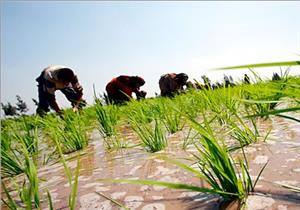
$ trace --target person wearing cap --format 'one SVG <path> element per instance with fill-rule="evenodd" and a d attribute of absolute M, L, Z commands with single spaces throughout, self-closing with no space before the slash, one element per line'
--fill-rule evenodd
<path fill-rule="evenodd" d="M 145 98 L 146 94 L 146 92 L 144 91 L 140 91 L 140 87 L 144 85 L 145 83 L 144 79 L 138 76 L 132 76 L 122 75 L 112 79 L 106 86 L 107 98 L 108 96 L 109 103 L 118 104 L 122 104 L 125 102 L 129 101 L 133 98 L 132 94 L 135 93 L 138 100 L 142 98 Z"/>
<path fill-rule="evenodd" d="M 82 99 L 83 93 L 83 89 L 79 82 L 77 77 L 74 73 L 72 69 L 65 66 L 59 65 L 53 65 L 47 67 L 42 71 L 40 75 L 36 80 L 38 83 L 38 96 L 39 100 L 38 105 L 36 112 L 41 116 L 45 115 L 46 113 L 50 111 L 49 106 L 59 114 L 62 114 L 62 112 L 58 105 L 56 101 L 55 94 L 55 90 L 60 90 L 66 97 L 71 103 L 74 111 L 76 111 L 86 105 L 86 101 Z"/>
<path fill-rule="evenodd" d="M 161 96 L 166 96 L 173 97 L 174 95 L 174 94 L 178 93 L 183 90 L 183 88 L 186 84 L 187 86 L 188 75 L 184 73 L 178 73 L 180 74 L 173 73 L 169 73 L 161 76 L 159 80 L 159 85 L 161 92 Z"/>

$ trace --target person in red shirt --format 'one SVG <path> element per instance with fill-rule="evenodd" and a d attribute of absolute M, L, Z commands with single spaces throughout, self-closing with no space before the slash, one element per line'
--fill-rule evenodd
<path fill-rule="evenodd" d="M 50 66 L 44 69 L 40 75 L 36 80 L 38 83 L 38 94 L 39 100 L 38 107 L 36 111 L 41 117 L 50 111 L 49 106 L 59 114 L 62 114 L 62 112 L 58 105 L 56 101 L 55 94 L 55 90 L 60 90 L 72 104 L 73 110 L 74 112 L 86 105 L 86 101 L 82 99 L 83 93 L 83 88 L 79 83 L 77 77 L 74 73 L 73 70 L 65 66 L 57 65 L 53 65 L 55 66 Z"/>
<path fill-rule="evenodd" d="M 122 75 L 112 79 L 106 86 L 106 90 L 109 102 L 110 103 L 117 104 L 121 104 L 125 102 L 130 101 L 132 98 L 132 93 L 136 94 L 137 99 L 144 98 L 145 98 L 146 94 L 146 92 L 144 91 L 140 91 L 140 87 L 144 85 L 145 83 L 144 79 L 138 76 L 132 76 Z"/>

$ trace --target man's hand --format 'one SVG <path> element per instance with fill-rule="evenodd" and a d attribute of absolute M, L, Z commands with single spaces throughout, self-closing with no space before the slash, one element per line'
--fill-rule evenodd
<path fill-rule="evenodd" d="M 78 112 L 78 106 L 77 104 L 74 108 L 73 106 L 73 112 L 76 112 L 74 113 Z"/>
<path fill-rule="evenodd" d="M 142 91 L 140 91 L 136 93 L 137 98 L 138 100 L 144 98 L 145 98 L 145 97 L 147 93 L 148 92 Z"/>

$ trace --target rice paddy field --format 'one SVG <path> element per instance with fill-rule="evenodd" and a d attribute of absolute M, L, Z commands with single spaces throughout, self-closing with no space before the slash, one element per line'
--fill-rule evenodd
<path fill-rule="evenodd" d="M 285 74 L 279 81 L 263 80 L 257 76 L 255 84 L 237 84 L 232 87 L 221 87 L 217 89 L 189 90 L 172 98 L 151 98 L 138 101 L 134 100 L 123 106 L 105 105 L 96 96 L 94 105 L 84 109 L 79 113 L 74 113 L 70 110 L 66 110 L 63 119 L 52 113 L 43 118 L 36 116 L 25 116 L 13 119 L 1 120 L 1 209 L 78 209 L 82 210 L 103 209 L 179 210 L 210 209 L 270 209 L 287 210 L 300 209 L 300 77 Z"/>

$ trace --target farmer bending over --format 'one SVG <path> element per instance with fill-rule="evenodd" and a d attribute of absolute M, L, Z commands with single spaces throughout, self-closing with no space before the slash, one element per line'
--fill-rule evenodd
<path fill-rule="evenodd" d="M 144 79 L 138 76 L 130 76 L 122 75 L 112 79 L 106 86 L 106 90 L 108 95 L 109 102 L 115 104 L 121 104 L 132 99 L 132 95 L 133 91 L 135 93 L 138 100 L 142 98 L 145 98 L 147 92 L 143 91 L 139 91 L 140 87 L 144 85 L 145 83 Z"/>
<path fill-rule="evenodd" d="M 183 86 L 187 84 L 188 76 L 187 74 L 183 73 L 175 74 L 177 73 L 169 73 L 161 76 L 159 81 L 159 85 L 161 92 L 161 96 L 168 96 L 173 97 L 174 95 L 175 94 L 181 92 L 179 91 L 183 91 Z"/>
<path fill-rule="evenodd" d="M 38 94 L 39 100 L 38 107 L 36 111 L 41 117 L 50 111 L 49 106 L 58 113 L 63 114 L 57 103 L 55 97 L 55 91 L 60 90 L 66 97 L 71 103 L 74 111 L 76 111 L 86 105 L 86 102 L 82 99 L 83 93 L 83 88 L 79 83 L 77 77 L 71 69 L 64 66 L 57 65 L 53 66 L 50 66 L 44 69 L 41 74 L 36 80 L 38 83 Z"/>

